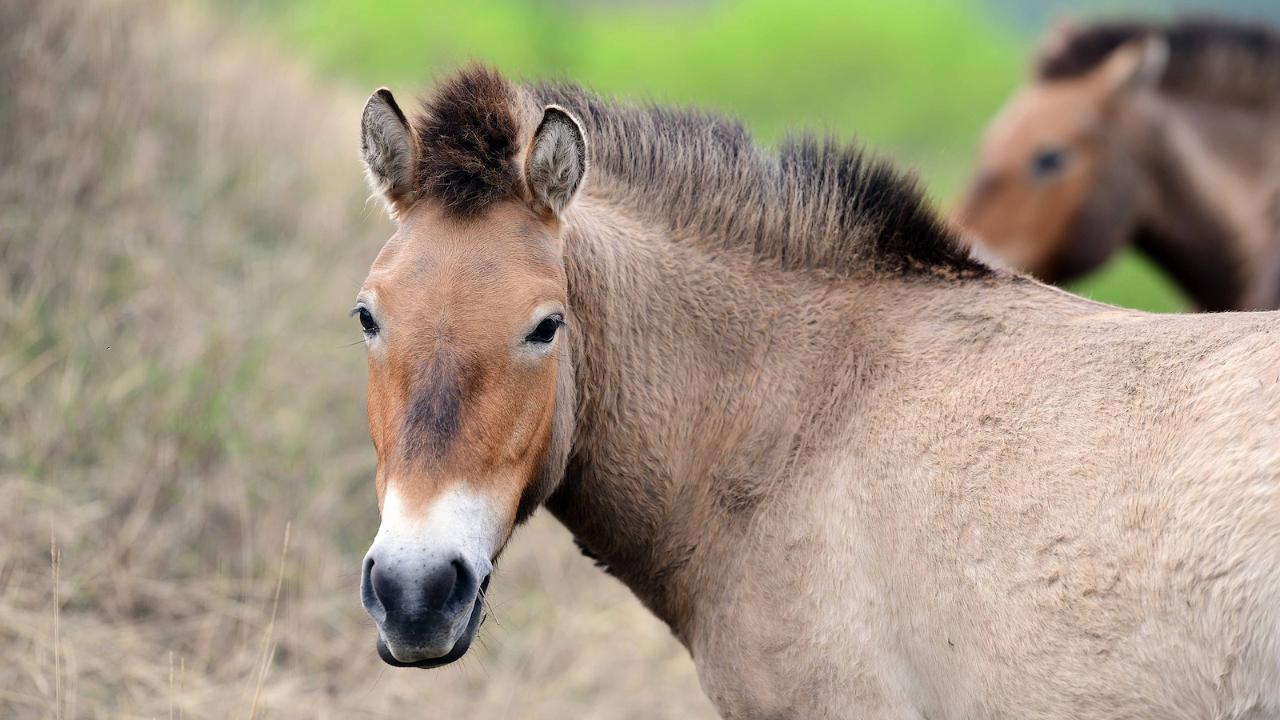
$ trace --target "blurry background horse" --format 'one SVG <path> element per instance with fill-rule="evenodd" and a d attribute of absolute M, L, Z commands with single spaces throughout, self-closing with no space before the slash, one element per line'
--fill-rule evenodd
<path fill-rule="evenodd" d="M 581 557 L 559 526 L 538 513 L 503 560 L 503 582 L 492 595 L 494 618 L 462 664 L 436 673 L 390 671 L 368 650 L 371 628 L 357 598 L 358 562 L 378 524 L 369 478 L 375 461 L 365 432 L 361 337 L 347 314 L 357 285 L 390 227 L 361 182 L 356 132 L 368 85 L 387 81 L 407 99 L 440 69 L 480 58 L 516 77 L 568 77 L 602 91 L 710 107 L 743 118 L 762 141 L 776 140 L 790 126 L 818 127 L 865 144 L 917 169 L 939 202 L 956 195 L 969 168 L 974 139 L 1020 79 L 1031 44 L 1058 10 L 1088 17 L 1112 3 L 994 0 L 664 2 L 549 0 L 461 3 L 438 0 L 215 2 L 211 0 L 13 0 L 0 3 L 0 660 L 0 717 L 179 716 L 341 717 L 402 715 L 406 706 L 474 717 L 707 717 L 710 713 L 684 652 L 624 589 Z M 1112 263 L 1069 287 L 1106 302 L 1167 312 L 1186 305 L 1140 254 L 1121 249 Z M 1215 10 L 1280 21 L 1272 0 L 1218 0 Z M 1170 2 L 1126 3 L 1126 10 L 1156 11 Z M 556 702 L 524 703 L 533 693 Z"/>
<path fill-rule="evenodd" d="M 1057 26 L 1047 38 L 1031 82 L 1011 99 L 986 130 L 974 177 L 956 214 L 956 220 L 1005 262 L 1055 284 L 1069 281 L 1100 267 L 1125 245 L 1135 245 L 1175 280 L 1197 306 L 1205 310 L 1271 309 L 1280 306 L 1280 32 L 1264 24 L 1186 18 L 1166 25 L 1134 21 Z"/>

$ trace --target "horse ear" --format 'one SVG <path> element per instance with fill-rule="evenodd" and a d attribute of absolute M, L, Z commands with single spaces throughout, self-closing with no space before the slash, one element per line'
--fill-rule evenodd
<path fill-rule="evenodd" d="M 406 208 L 414 192 L 414 171 L 417 159 L 416 145 L 408 121 L 389 90 L 381 87 L 371 95 L 364 108 L 361 124 L 361 150 L 368 180 L 372 189 L 383 197 L 393 218 Z"/>
<path fill-rule="evenodd" d="M 545 108 L 543 117 L 534 135 L 526 161 L 525 174 L 535 211 L 558 218 L 568 206 L 581 186 L 586 174 L 588 161 L 586 140 L 581 125 L 575 117 L 562 107 L 551 105 Z"/>
<path fill-rule="evenodd" d="M 1162 36 L 1152 36 L 1139 40 L 1132 41 L 1114 50 L 1104 63 L 1099 71 L 1109 95 L 1119 95 L 1157 86 L 1161 80 L 1168 62 L 1169 50 L 1167 42 Z"/>
<path fill-rule="evenodd" d="M 1041 40 L 1038 52 L 1039 58 L 1051 57 L 1059 54 L 1064 51 L 1076 34 L 1076 26 L 1072 20 L 1064 15 L 1057 15 Z"/>

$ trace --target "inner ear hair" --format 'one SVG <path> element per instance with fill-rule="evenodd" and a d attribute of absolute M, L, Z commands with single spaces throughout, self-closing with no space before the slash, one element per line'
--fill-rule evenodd
<path fill-rule="evenodd" d="M 1162 35 L 1155 34 L 1129 42 L 1115 50 L 1103 67 L 1113 92 L 1122 93 L 1159 85 L 1168 62 L 1169 49 L 1167 40 Z"/>
<path fill-rule="evenodd" d="M 542 120 L 534 134 L 526 163 L 526 180 L 535 210 L 558 218 L 566 209 L 581 186 L 587 172 L 588 158 L 585 135 L 579 122 L 570 112 L 555 104 L 545 108 Z"/>
<path fill-rule="evenodd" d="M 374 92 L 367 101 L 361 120 L 361 151 L 371 189 L 383 196 L 393 217 L 409 202 L 414 192 L 414 170 L 417 154 L 415 141 L 408 121 L 389 90 L 384 87 Z"/>

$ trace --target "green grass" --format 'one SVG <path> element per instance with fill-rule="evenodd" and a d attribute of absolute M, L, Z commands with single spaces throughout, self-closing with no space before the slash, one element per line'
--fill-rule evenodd
<path fill-rule="evenodd" d="M 1178 288 L 1144 256 L 1132 250 L 1126 250 L 1097 272 L 1067 286 L 1071 291 L 1086 297 L 1120 306 L 1138 308 L 1154 312 L 1180 312 L 1188 310 L 1188 301 Z"/>
<path fill-rule="evenodd" d="M 460 2 L 404 0 L 352 3 L 342 0 L 278 0 L 254 12 L 325 75 L 340 77 L 364 90 L 386 83 L 405 97 L 419 91 L 447 70 L 474 59 L 489 63 L 514 76 L 528 78 L 567 77 L 606 93 L 700 106 L 737 116 L 767 143 L 801 127 L 859 141 L 918 173 L 939 205 L 945 206 L 963 186 L 980 129 L 1021 79 L 1032 40 L 1007 26 L 976 0 L 898 0 L 892 3 L 819 0 L 664 3 L 588 3 L 524 0 Z M 1104 302 L 1170 312 L 1185 306 L 1149 265 L 1127 254 L 1112 267 L 1072 288 Z"/>
<path fill-rule="evenodd" d="M 304 3 L 287 0 L 273 10 L 270 21 L 323 70 L 369 87 L 385 83 L 404 93 L 418 90 L 434 75 L 469 60 L 482 60 L 518 77 L 567 77 L 603 92 L 696 105 L 739 116 L 767 142 L 798 126 L 860 139 L 917 167 L 948 194 L 958 186 L 972 138 L 1018 76 L 1021 51 L 1017 37 L 993 23 L 975 3 L 933 0 L 903 0 L 891 4 L 801 0 L 782 5 L 764 0 L 709 4 L 597 5 L 486 1 L 467 3 L 397 0 L 360 4 L 331 0 Z"/>

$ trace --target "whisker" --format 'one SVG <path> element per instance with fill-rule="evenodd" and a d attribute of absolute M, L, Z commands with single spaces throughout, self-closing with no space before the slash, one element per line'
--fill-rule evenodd
<path fill-rule="evenodd" d="M 495 611 L 495 607 L 487 596 L 487 592 L 483 590 L 478 593 L 478 597 L 482 607 L 482 610 L 485 614 L 486 618 L 491 619 L 495 626 L 502 627 L 502 623 L 498 618 Z"/>
<path fill-rule="evenodd" d="M 373 681 L 367 690 L 365 694 L 366 697 L 370 696 L 377 687 L 382 679 L 384 674 L 387 670 L 385 663 L 378 671 Z"/>

